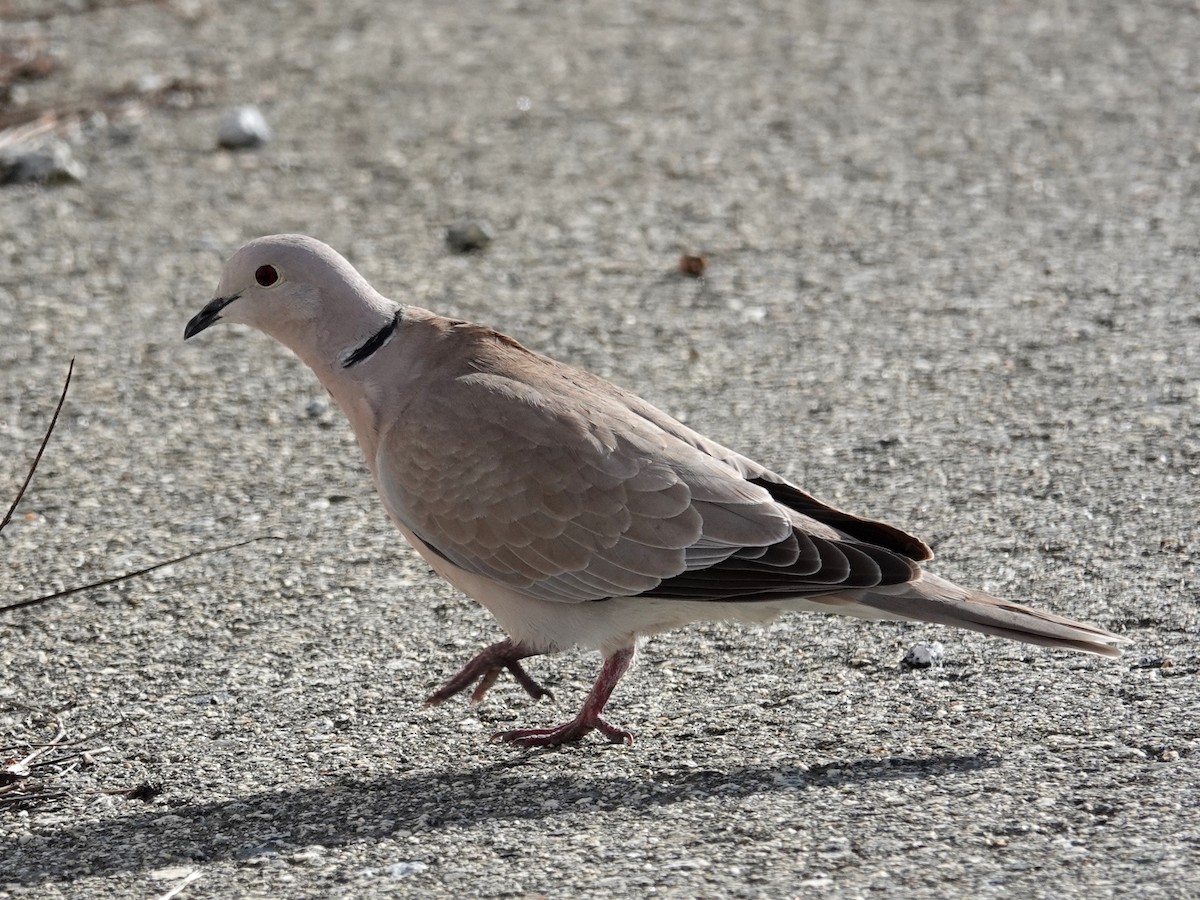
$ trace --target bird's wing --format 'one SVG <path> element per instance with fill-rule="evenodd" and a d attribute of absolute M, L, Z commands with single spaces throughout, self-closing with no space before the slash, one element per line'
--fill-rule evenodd
<path fill-rule="evenodd" d="M 933 558 L 933 552 L 922 540 L 888 523 L 851 514 L 825 503 L 758 463 L 707 438 L 682 424 L 636 395 L 622 391 L 628 406 L 640 416 L 654 423 L 668 433 L 732 467 L 745 479 L 766 489 L 775 500 L 793 512 L 832 528 L 839 534 L 861 542 L 886 548 L 915 561 L 924 561 Z M 588 378 L 600 381 L 597 377 L 586 373 Z"/>
<path fill-rule="evenodd" d="M 455 565 L 542 599 L 575 602 L 636 595 L 696 599 L 745 599 L 832 591 L 908 580 L 918 569 L 900 554 L 854 538 L 777 496 L 771 473 L 692 433 L 639 399 L 603 380 L 527 351 L 508 339 L 477 326 L 461 326 L 474 331 L 442 349 L 463 356 L 462 366 L 441 361 L 433 375 L 410 395 L 392 422 L 384 422 L 375 465 L 381 494 L 392 513 L 434 551 Z"/>

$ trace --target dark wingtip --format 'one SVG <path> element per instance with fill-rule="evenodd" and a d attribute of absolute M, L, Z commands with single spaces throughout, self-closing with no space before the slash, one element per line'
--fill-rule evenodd
<path fill-rule="evenodd" d="M 922 562 L 933 558 L 933 550 L 918 538 L 888 523 L 857 516 L 847 513 L 817 499 L 789 483 L 764 476 L 747 479 L 768 491 L 776 501 L 801 513 L 833 527 L 857 540 L 882 547 L 900 554 L 916 562 Z"/>

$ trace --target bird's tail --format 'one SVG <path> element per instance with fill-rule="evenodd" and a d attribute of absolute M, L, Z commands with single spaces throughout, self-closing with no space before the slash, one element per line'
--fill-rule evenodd
<path fill-rule="evenodd" d="M 1076 650 L 1111 657 L 1121 656 L 1120 646 L 1131 641 L 1098 627 L 1030 607 L 1008 602 L 981 591 L 965 588 L 927 572 L 923 572 L 916 580 L 907 583 L 864 590 L 854 598 L 855 604 L 871 617 L 902 619 L 948 625 L 1038 645 Z"/>

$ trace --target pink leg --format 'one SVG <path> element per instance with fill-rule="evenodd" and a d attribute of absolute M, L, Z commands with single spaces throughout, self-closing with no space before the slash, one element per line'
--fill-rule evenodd
<path fill-rule="evenodd" d="M 580 712 L 573 720 L 553 728 L 531 728 L 502 731 L 492 736 L 492 740 L 510 743 L 523 747 L 549 747 L 579 740 L 592 731 L 597 730 L 614 743 L 632 744 L 634 740 L 632 733 L 609 724 L 601 718 L 601 714 L 613 690 L 629 666 L 634 656 L 634 648 L 630 647 L 617 651 L 605 659 L 600 672 Z"/>
<path fill-rule="evenodd" d="M 497 680 L 502 669 L 508 669 L 526 692 L 535 700 L 545 697 L 553 698 L 551 692 L 539 685 L 521 666 L 520 660 L 540 653 L 506 639 L 489 646 L 481 651 L 439 689 L 426 699 L 426 705 L 438 705 L 479 681 L 470 698 L 472 704 L 479 703 Z"/>

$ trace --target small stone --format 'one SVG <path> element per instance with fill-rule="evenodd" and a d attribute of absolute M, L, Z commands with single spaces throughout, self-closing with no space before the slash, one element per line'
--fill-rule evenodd
<path fill-rule="evenodd" d="M 145 94 L 154 94 L 163 90 L 166 84 L 166 80 L 161 73 L 148 72 L 139 76 L 134 83 L 134 88 L 138 93 Z"/>
<path fill-rule="evenodd" d="M 942 662 L 945 654 L 945 647 L 939 642 L 918 642 L 908 649 L 901 663 L 911 668 L 926 668 Z"/>
<path fill-rule="evenodd" d="M 680 256 L 678 263 L 679 270 L 683 275 L 694 278 L 700 278 L 704 275 L 708 262 L 708 258 L 703 255 L 685 255 Z"/>
<path fill-rule="evenodd" d="M 250 149 L 259 147 L 271 140 L 272 132 L 263 115 L 256 107 L 247 105 L 234 108 L 226 112 L 220 123 L 218 131 L 218 146 L 227 149 Z"/>
<path fill-rule="evenodd" d="M 395 863 L 387 867 L 387 873 L 394 878 L 400 878 L 426 871 L 429 867 L 426 863 L 419 861 L 406 861 Z"/>
<path fill-rule="evenodd" d="M 493 240 L 495 233 L 489 221 L 481 220 L 457 223 L 450 226 L 446 229 L 445 241 L 450 250 L 457 253 L 468 253 L 480 251 L 487 247 Z"/>
<path fill-rule="evenodd" d="M 41 146 L 21 153 L 0 156 L 0 184 L 29 184 L 54 185 L 80 182 L 86 173 L 85 167 L 74 158 L 69 145 L 59 140 L 52 140 Z"/>
<path fill-rule="evenodd" d="M 316 398 L 307 403 L 306 410 L 308 416 L 315 418 L 323 416 L 328 410 L 328 403 L 322 398 Z"/>

